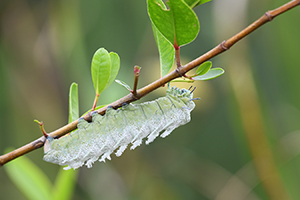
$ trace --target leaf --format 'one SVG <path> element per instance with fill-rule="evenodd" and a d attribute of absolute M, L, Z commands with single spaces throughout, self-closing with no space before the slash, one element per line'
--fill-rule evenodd
<path fill-rule="evenodd" d="M 180 78 L 178 79 L 173 80 L 170 82 L 179 82 L 192 83 L 195 81 L 190 79 L 184 79 Z"/>
<path fill-rule="evenodd" d="M 197 75 L 203 75 L 209 71 L 212 66 L 212 62 L 208 61 L 203 63 L 198 67 L 198 68 L 196 72 Z"/>
<path fill-rule="evenodd" d="M 210 1 L 212 0 L 183 0 L 192 8 L 193 8 L 197 6 L 205 3 Z"/>
<path fill-rule="evenodd" d="M 119 71 L 120 67 L 120 59 L 117 53 L 113 52 L 110 52 L 109 55 L 110 55 L 111 65 L 111 71 L 109 79 L 107 84 L 106 85 L 105 89 L 110 86 L 115 79 Z"/>
<path fill-rule="evenodd" d="M 95 111 L 107 105 L 107 104 L 103 105 L 102 105 L 95 107 Z M 87 111 L 82 115 L 83 116 L 92 111 L 92 109 L 91 109 Z"/>
<path fill-rule="evenodd" d="M 69 94 L 69 123 L 73 122 L 74 121 L 79 118 L 79 109 L 78 92 L 78 84 L 74 83 L 72 83 L 70 87 Z"/>
<path fill-rule="evenodd" d="M 161 1 L 158 3 L 154 0 L 147 0 L 148 6 L 148 13 L 151 20 L 155 26 L 169 42 L 173 44 L 174 47 L 178 47 L 189 43 L 195 39 L 199 31 L 200 27 L 198 19 L 196 15 L 190 7 L 186 3 L 181 0 L 169 0 L 168 5 L 171 9 L 165 9 L 165 5 Z"/>
<path fill-rule="evenodd" d="M 202 0 L 195 5 L 196 6 L 212 1 L 210 0 Z"/>
<path fill-rule="evenodd" d="M 38 200 L 42 199 L 46 200 L 50 200 L 52 195 L 51 196 L 51 191 L 52 185 L 50 181 L 47 176 L 43 173 L 41 169 L 38 167 L 25 156 L 22 156 L 15 160 L 4 166 L 4 168 L 7 173 L 9 177 L 24 195 L 29 199 L 34 200 Z M 8 152 L 12 151 L 12 149 L 8 149 Z"/>
<path fill-rule="evenodd" d="M 160 65 L 161 77 L 162 77 L 169 73 L 169 72 L 173 65 L 175 54 L 175 49 L 174 49 L 172 44 L 159 32 L 153 23 L 151 23 L 154 36 L 158 48 L 160 59 Z M 162 0 L 157 0 L 159 4 L 164 8 L 162 9 L 166 9 L 166 7 L 163 2 Z"/>
<path fill-rule="evenodd" d="M 55 183 L 53 189 L 52 187 L 52 191 L 53 197 L 52 195 L 52 200 L 67 200 L 71 199 L 74 192 L 75 184 L 76 186 L 76 181 L 78 174 L 78 170 L 70 170 L 66 171 L 61 168 L 55 180 Z M 74 121 L 79 118 L 79 114 L 78 95 L 78 84 L 74 83 L 72 83 L 70 87 L 69 96 L 69 123 L 73 122 Z"/>
<path fill-rule="evenodd" d="M 120 85 L 124 87 L 131 92 L 132 90 L 128 84 L 123 81 L 119 80 L 115 80 L 115 82 L 116 82 Z"/>
<path fill-rule="evenodd" d="M 105 89 L 110 77 L 111 73 L 111 59 L 109 53 L 103 48 L 99 48 L 95 53 L 92 60 L 91 69 L 91 73 L 96 95 L 100 95 L 103 90 Z"/>
<path fill-rule="evenodd" d="M 158 47 L 159 54 L 160 58 L 160 65 L 161 77 L 163 77 L 167 74 L 168 74 L 173 65 L 175 54 L 175 50 L 172 45 L 157 29 L 152 22 L 153 35 L 154 33 L 155 40 Z"/>
<path fill-rule="evenodd" d="M 214 69 L 210 69 L 208 72 L 203 75 L 196 76 L 191 79 L 195 80 L 208 80 L 216 78 L 222 75 L 222 73 L 223 75 L 225 71 L 221 68 L 212 68 Z"/>
<path fill-rule="evenodd" d="M 191 8 L 195 7 L 200 1 L 201 3 L 201 0 L 184 0 Z"/>
<path fill-rule="evenodd" d="M 53 186 L 52 193 L 53 195 L 52 200 L 68 200 L 72 199 L 72 195 L 73 195 L 76 184 L 76 180 L 78 175 L 79 170 L 63 170 L 63 168 L 61 168 L 56 178 L 54 188 Z"/>

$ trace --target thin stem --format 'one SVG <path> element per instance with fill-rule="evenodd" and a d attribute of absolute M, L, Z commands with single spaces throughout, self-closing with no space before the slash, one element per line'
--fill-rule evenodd
<path fill-rule="evenodd" d="M 96 94 L 95 97 L 94 102 L 92 108 L 91 112 L 92 111 L 94 111 L 96 107 L 99 97 L 99 94 Z"/>
<path fill-rule="evenodd" d="M 300 4 L 300 0 L 293 0 L 282 6 L 274 10 L 266 12 L 265 14 L 246 28 L 237 34 L 225 41 L 220 44 L 206 53 L 182 67 L 178 68 L 172 72 L 148 85 L 136 91 L 136 98 L 140 98 L 144 96 L 174 79 L 183 76 L 180 74 L 184 74 L 204 62 L 210 59 L 227 50 L 237 42 L 254 31 L 255 30 L 266 23 L 272 20 L 277 16 L 299 5 Z M 0 164 L 1 166 L 10 161 L 18 157 L 30 152 L 43 146 L 44 145 L 45 137 L 43 136 L 32 142 L 11 152 L 4 155 L 0 156 Z M 77 128 L 78 120 L 64 126 L 50 133 L 49 135 L 54 138 L 59 137 L 68 133 L 76 129 Z M 136 100 L 131 93 L 109 105 L 115 108 L 121 107 L 123 103 L 128 103 L 132 102 Z M 107 107 L 107 105 L 96 111 L 100 114 L 105 114 Z M 84 116 L 84 120 L 90 121 L 92 117 L 88 114 Z"/>
<path fill-rule="evenodd" d="M 46 132 L 44 128 L 42 120 L 40 123 L 38 120 L 33 120 L 38 123 L 42 132 L 46 139 L 49 135 L 46 133 Z"/>
<path fill-rule="evenodd" d="M 175 43 L 174 47 L 175 49 L 175 56 L 177 68 L 180 68 L 181 67 L 180 54 L 180 47 Z"/>
<path fill-rule="evenodd" d="M 137 66 L 134 66 L 134 84 L 132 93 L 135 98 L 137 98 L 137 88 L 139 76 L 140 71 L 141 67 Z"/>

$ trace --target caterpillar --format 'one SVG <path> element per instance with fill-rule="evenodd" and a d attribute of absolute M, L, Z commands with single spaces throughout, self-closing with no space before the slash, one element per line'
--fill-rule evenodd
<path fill-rule="evenodd" d="M 92 165 L 97 160 L 105 162 L 105 159 L 111 160 L 110 155 L 116 150 L 116 156 L 120 156 L 131 142 L 132 145 L 130 149 L 132 150 L 141 144 L 143 139 L 147 137 L 146 145 L 151 142 L 163 131 L 164 131 L 160 136 L 163 138 L 167 136 L 176 128 L 189 122 L 191 118 L 190 113 L 195 107 L 192 91 L 186 89 L 182 89 L 169 86 L 166 92 L 166 96 L 157 99 L 152 101 L 139 104 L 127 104 L 115 110 L 111 107 L 107 108 L 105 115 L 100 115 L 96 112 L 92 113 L 92 122 L 88 122 L 80 117 L 77 127 L 79 128 L 68 135 L 57 139 L 47 136 L 44 148 L 44 160 L 51 163 L 58 164 L 63 166 L 68 165 L 64 170 L 79 168 L 85 164 L 89 169 Z"/>

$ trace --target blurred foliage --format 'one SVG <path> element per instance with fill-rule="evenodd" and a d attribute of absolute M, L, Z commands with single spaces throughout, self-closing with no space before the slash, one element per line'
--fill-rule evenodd
<path fill-rule="evenodd" d="M 53 187 L 49 179 L 43 171 L 25 155 L 17 159 L 12 161 L 10 165 L 5 165 L 4 167 L 10 179 L 27 198 L 33 200 L 38 200 L 43 199 L 48 200 L 68 200 L 72 198 L 74 191 L 79 170 L 74 170 L 64 171 L 63 168 L 60 169 L 56 177 Z M 69 94 L 69 118 L 68 123 L 72 122 L 79 118 L 78 91 L 78 85 L 73 82 L 70 87 Z M 41 129 L 44 133 L 43 127 L 43 123 L 41 123 L 37 120 L 33 120 L 41 126 Z M 14 151 L 14 149 L 7 149 L 6 152 Z M 49 148 L 45 143 L 44 147 Z"/>
<path fill-rule="evenodd" d="M 9 166 L 5 166 L 5 169 L 7 173 L 16 186 L 19 188 L 28 199 L 37 200 L 41 199 L 50 200 L 51 192 L 51 183 L 43 171 L 33 163 L 25 156 L 23 156 L 19 159 L 13 161 Z M 7 149 L 6 153 L 7 152 L 13 151 L 15 149 Z"/>
<path fill-rule="evenodd" d="M 256 173 L 248 144 L 248 135 L 262 133 L 266 136 L 285 187 L 292 199 L 298 199 L 300 195 L 298 187 L 300 183 L 300 97 L 299 88 L 300 17 L 299 6 L 278 17 L 238 43 L 227 52 L 213 59 L 214 66 L 223 68 L 228 72 L 218 79 L 196 84 L 195 97 L 200 97 L 190 123 L 177 129 L 166 139 L 158 139 L 149 146 L 143 145 L 133 151 L 126 150 L 120 158 L 112 157 L 112 161 L 105 163 L 96 163 L 91 169 L 81 168 L 73 199 L 267 199 L 267 195 Z M 159 56 L 147 14 L 146 1 L 131 0 L 127 1 L 82 1 L 78 0 L 54 1 L 11 0 L 0 2 L 0 122 L 1 132 L 0 149 L 1 155 L 8 146 L 19 147 L 41 136 L 39 128 L 32 120 L 37 118 L 44 121 L 45 129 L 49 132 L 66 124 L 68 117 L 68 86 L 74 81 L 78 83 L 80 107 L 80 114 L 92 107 L 94 95 L 90 72 L 90 64 L 94 51 L 101 47 L 118 53 L 121 59 L 121 66 L 117 79 L 123 80 L 132 85 L 133 81 L 132 67 L 137 64 L 142 67 L 139 82 L 141 87 L 159 78 Z M 201 23 L 201 31 L 196 40 L 181 50 L 183 64 L 195 58 L 241 30 L 266 12 L 287 2 L 282 0 L 268 1 L 224 1 L 211 1 L 194 9 Z M 0 191 L 2 199 L 27 199 L 0 168 Z M 37 150 L 27 155 L 31 160 L 40 167 L 53 183 L 60 167 L 42 161 L 43 151 Z M 106 104 L 129 93 L 114 82 L 99 98 L 100 104 Z M 165 89 L 161 88 L 141 100 L 142 102 L 165 94 Z M 247 119 L 253 111 L 259 111 L 259 118 L 252 121 Z M 176 86 L 189 88 L 190 84 L 181 83 Z"/>

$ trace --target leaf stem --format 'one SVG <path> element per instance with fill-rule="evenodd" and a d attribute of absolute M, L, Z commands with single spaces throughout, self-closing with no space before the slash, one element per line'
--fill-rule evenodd
<path fill-rule="evenodd" d="M 174 45 L 175 51 L 175 56 L 177 68 L 180 68 L 181 67 L 180 54 L 180 46 L 177 45 L 176 40 Z"/>
<path fill-rule="evenodd" d="M 91 112 L 92 111 L 94 111 L 96 107 L 99 97 L 99 94 L 96 94 L 95 97 L 94 102 L 92 108 Z"/>
<path fill-rule="evenodd" d="M 135 98 L 137 97 L 137 88 L 139 76 L 140 71 L 141 67 L 138 66 L 134 66 L 134 84 L 133 88 L 132 93 Z"/>
<path fill-rule="evenodd" d="M 39 125 L 42 132 L 46 139 L 49 135 L 46 133 L 46 132 L 44 128 L 42 120 L 40 123 L 38 120 L 34 120 L 35 123 L 36 121 Z"/>
<path fill-rule="evenodd" d="M 136 92 L 136 96 L 140 98 L 144 96 L 174 79 L 182 76 L 178 73 L 184 74 L 204 62 L 210 59 L 227 50 L 236 43 L 243 38 L 248 35 L 261 26 L 268 22 L 272 20 L 277 16 L 299 5 L 300 5 L 300 0 L 293 0 L 275 9 L 267 12 L 261 17 L 246 28 L 232 37 L 225 41 L 220 44 L 206 53 L 185 65 L 177 69 L 163 77 L 144 87 L 140 89 Z M 6 163 L 18 157 L 28 153 L 43 146 L 45 141 L 45 137 L 43 136 L 30 143 L 23 146 L 15 150 L 4 155 L 0 156 L 0 166 L 2 166 Z M 59 137 L 68 133 L 76 129 L 78 122 L 78 118 L 77 120 L 58 129 L 50 133 L 49 135 L 54 138 Z M 132 102 L 136 100 L 131 93 L 108 105 L 115 107 L 113 108 L 121 107 L 123 103 L 128 103 Z M 100 114 L 105 114 L 107 107 L 108 106 L 104 106 L 96 111 Z M 88 121 L 91 120 L 91 116 L 87 114 L 83 118 Z"/>

